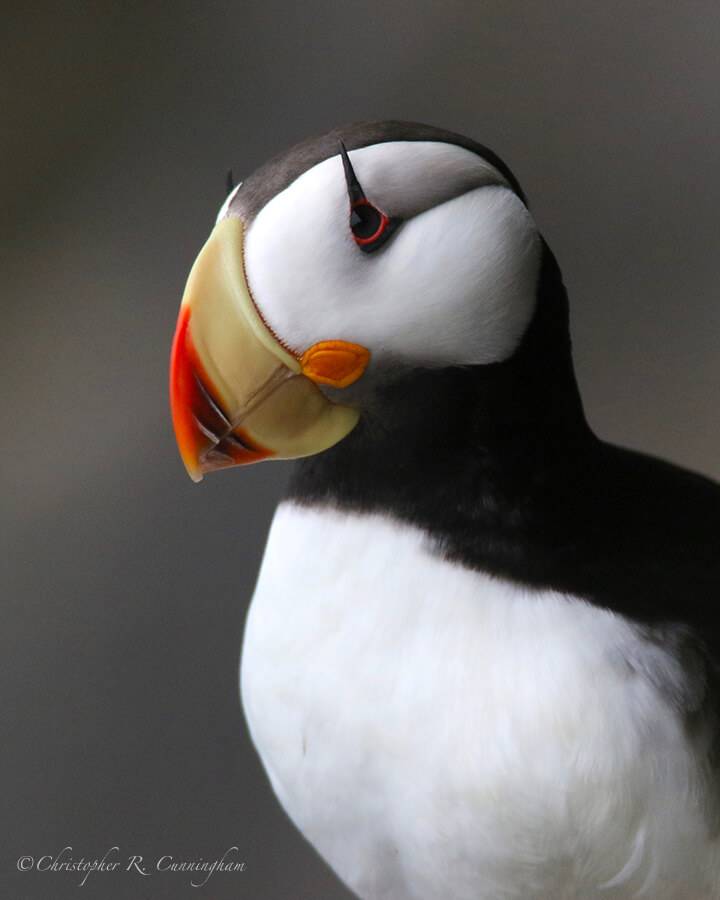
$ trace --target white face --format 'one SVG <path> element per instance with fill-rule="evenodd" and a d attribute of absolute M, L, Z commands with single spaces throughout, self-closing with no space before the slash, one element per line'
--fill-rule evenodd
<path fill-rule="evenodd" d="M 514 352 L 533 314 L 540 255 L 540 239 L 528 211 L 497 170 L 471 151 L 449 143 L 404 141 L 377 144 L 348 153 L 367 200 L 388 216 L 402 217 L 404 224 L 379 251 L 365 254 L 356 243 L 349 225 L 349 203 L 341 156 L 334 156 L 309 169 L 263 207 L 247 231 L 244 252 L 245 271 L 252 296 L 262 316 L 280 339 L 299 354 L 321 340 L 346 340 L 370 349 L 372 362 L 390 360 L 428 366 L 483 364 L 504 360 Z"/>

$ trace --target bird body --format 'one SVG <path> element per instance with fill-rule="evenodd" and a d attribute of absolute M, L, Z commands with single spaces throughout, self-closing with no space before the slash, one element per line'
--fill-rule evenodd
<path fill-rule="evenodd" d="M 324 510 L 284 503 L 276 515 L 246 629 L 242 667 L 243 702 L 252 735 L 279 799 L 300 829 L 351 888 L 367 900 L 537 898 L 630 898 L 645 885 L 647 896 L 670 900 L 708 896 L 698 890 L 720 862 L 717 843 L 710 843 L 704 807 L 702 765 L 687 742 L 683 724 L 643 666 L 646 655 L 660 655 L 644 667 L 675 664 L 662 650 L 648 646 L 628 619 L 560 592 L 532 590 L 446 561 L 427 532 L 379 515 Z"/>
<path fill-rule="evenodd" d="M 171 392 L 176 433 L 190 474 L 276 456 L 299 457 L 288 495 L 277 511 L 247 623 L 241 670 L 242 696 L 250 731 L 278 797 L 294 822 L 362 900 L 576 900 L 646 896 L 659 900 L 720 899 L 720 718 L 718 601 L 720 597 L 720 488 L 708 479 L 598 440 L 586 422 L 573 371 L 566 294 L 555 258 L 537 231 L 515 177 L 491 151 L 455 134 L 406 123 L 371 123 L 335 131 L 271 161 L 231 194 L 189 280 L 173 352 Z"/>

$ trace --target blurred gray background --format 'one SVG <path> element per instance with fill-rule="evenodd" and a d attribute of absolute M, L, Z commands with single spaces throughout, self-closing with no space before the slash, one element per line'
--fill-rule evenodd
<path fill-rule="evenodd" d="M 1 30 L 2 423 L 2 701 L 4 706 L 1 895 L 13 900 L 216 898 L 340 900 L 349 896 L 292 827 L 273 798 L 245 730 L 237 694 L 237 665 L 242 628 L 271 515 L 290 468 L 274 463 L 210 475 L 197 487 L 185 475 L 174 441 L 167 403 L 168 354 L 185 277 L 215 218 L 228 166 L 241 178 L 272 154 L 305 137 L 357 119 L 402 118 L 429 122 L 470 135 L 499 151 L 519 176 L 541 229 L 559 258 L 570 293 L 577 368 L 590 422 L 602 436 L 720 476 L 720 403 L 720 178 L 720 10 L 715 2 L 509 2 L 505 0 L 339 0 L 176 3 L 5 4 Z M 51 855 L 97 858 L 116 845 L 115 861 L 141 854 L 150 866 L 164 853 L 182 861 L 217 858 L 236 844 L 248 871 L 215 874 L 203 888 L 191 888 L 187 874 L 92 874 L 82 889 L 76 872 L 17 872 L 17 857 Z"/>

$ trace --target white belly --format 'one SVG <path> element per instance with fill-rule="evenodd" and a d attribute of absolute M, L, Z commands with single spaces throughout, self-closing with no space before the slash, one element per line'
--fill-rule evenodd
<path fill-rule="evenodd" d="M 696 900 L 720 897 L 720 850 L 709 841 L 701 808 L 704 785 L 682 727 L 653 686 L 625 661 L 645 651 L 631 624 L 617 615 L 551 592 L 532 592 L 443 561 L 431 552 L 422 533 L 379 516 L 353 516 L 284 504 L 276 515 L 246 628 L 241 673 L 243 703 L 252 735 L 278 796 L 292 819 L 341 877 L 363 900 L 552 900 L 646 896 L 654 900 Z"/>

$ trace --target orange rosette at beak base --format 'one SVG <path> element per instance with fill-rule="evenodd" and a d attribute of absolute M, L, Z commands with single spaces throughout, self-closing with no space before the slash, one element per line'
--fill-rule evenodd
<path fill-rule="evenodd" d="M 368 350 L 360 345 L 344 341 L 336 340 L 316 343 L 304 353 L 301 362 L 302 373 L 315 382 L 337 387 L 345 387 L 355 382 L 363 373 L 369 362 L 370 354 Z"/>
<path fill-rule="evenodd" d="M 205 472 L 272 458 L 287 459 L 321 452 L 345 437 L 358 422 L 358 411 L 332 402 L 318 389 L 316 382 L 344 386 L 360 377 L 370 356 L 366 349 L 343 341 L 322 342 L 309 349 L 301 362 L 285 349 L 266 326 L 252 301 L 243 270 L 243 225 L 238 218 L 221 219 L 194 264 L 186 286 L 171 354 L 170 401 L 174 428 L 181 455 L 190 476 L 198 482 Z"/>

